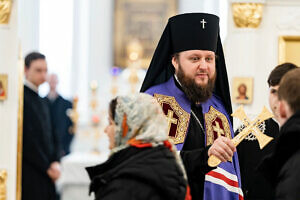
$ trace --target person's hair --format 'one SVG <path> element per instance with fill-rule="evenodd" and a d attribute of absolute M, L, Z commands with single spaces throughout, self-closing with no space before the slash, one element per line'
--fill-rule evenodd
<path fill-rule="evenodd" d="M 112 99 L 109 104 L 109 114 L 113 121 L 115 121 L 115 117 L 117 102 L 117 96 L 116 98 Z"/>
<path fill-rule="evenodd" d="M 281 78 L 289 71 L 298 67 L 295 64 L 291 63 L 284 63 L 275 67 L 271 72 L 269 76 L 267 81 L 269 86 L 274 86 L 279 85 Z"/>
<path fill-rule="evenodd" d="M 41 59 L 45 60 L 46 59 L 45 55 L 42 54 L 38 52 L 32 52 L 28 54 L 25 58 L 25 67 L 28 68 L 29 68 L 31 63 L 36 60 Z"/>
<path fill-rule="evenodd" d="M 285 100 L 288 104 L 292 112 L 294 113 L 298 111 L 300 111 L 300 89 L 299 91 L 300 85 L 300 68 L 298 68 L 290 71 L 285 74 L 280 82 L 278 92 L 278 96 L 279 100 Z"/>

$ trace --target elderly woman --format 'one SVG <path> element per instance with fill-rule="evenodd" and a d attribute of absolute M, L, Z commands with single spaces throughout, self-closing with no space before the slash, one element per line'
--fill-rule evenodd
<path fill-rule="evenodd" d="M 120 96 L 110 102 L 109 111 L 109 123 L 105 130 L 110 140 L 110 146 L 112 153 L 107 161 L 103 164 L 87 168 L 87 170 L 91 179 L 90 192 L 94 192 L 97 200 L 105 200 L 130 199 L 145 200 L 149 199 L 153 200 L 160 199 L 177 200 L 190 199 L 185 173 L 181 162 L 176 153 L 175 147 L 168 141 L 168 125 L 164 115 L 160 106 L 152 96 L 145 94 L 137 94 L 132 96 Z"/>

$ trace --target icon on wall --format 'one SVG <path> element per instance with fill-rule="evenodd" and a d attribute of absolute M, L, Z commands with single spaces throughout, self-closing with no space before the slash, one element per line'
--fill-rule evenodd
<path fill-rule="evenodd" d="M 7 75 L 5 74 L 0 74 L 0 100 L 5 100 L 7 97 Z"/>
<path fill-rule="evenodd" d="M 140 44 L 143 51 L 139 54 L 140 56 L 140 67 L 146 69 L 147 69 L 149 65 L 154 52 L 162 32 L 164 28 L 168 21 L 168 18 L 175 15 L 177 12 L 177 0 L 116 0 L 114 6 L 115 4 L 114 21 L 114 66 L 118 66 L 123 68 L 128 67 L 128 60 L 129 56 L 127 50 L 130 45 L 134 41 L 138 40 Z"/>
<path fill-rule="evenodd" d="M 233 80 L 232 96 L 232 100 L 234 103 L 243 104 L 249 104 L 252 102 L 253 96 L 253 78 L 251 77 L 234 77 Z"/>

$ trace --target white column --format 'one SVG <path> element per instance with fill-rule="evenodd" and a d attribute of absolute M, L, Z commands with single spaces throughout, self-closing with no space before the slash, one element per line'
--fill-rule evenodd
<path fill-rule="evenodd" d="M 80 123 L 87 120 L 86 114 L 87 116 L 88 100 L 88 86 L 89 56 L 89 24 L 90 6 L 89 1 L 74 0 L 74 16 L 73 39 L 73 48 L 71 77 L 71 81 L 72 89 L 71 87 L 72 94 L 79 97 L 78 108 L 80 115 Z"/>
<path fill-rule="evenodd" d="M 57 90 L 64 97 L 69 99 L 71 95 L 70 92 L 71 84 L 70 75 L 72 67 L 72 63 L 73 25 L 73 0 L 52 0 L 50 1 L 40 1 L 40 13 L 39 36 L 40 37 L 39 44 L 39 49 L 41 53 L 45 54 L 47 62 L 48 68 L 48 73 L 56 73 L 58 76 L 59 82 Z M 41 96 L 46 96 L 49 90 L 48 84 L 46 83 L 39 88 L 39 92 Z"/>
<path fill-rule="evenodd" d="M 201 0 L 203 1 L 197 0 L 179 0 L 178 3 L 178 12 L 179 14 L 183 13 L 200 12 L 210 13 L 214 14 L 219 15 L 219 1 L 223 1 L 221 0 Z"/>
<path fill-rule="evenodd" d="M 17 130 L 18 95 L 18 74 L 19 70 L 18 61 L 18 43 L 19 45 L 18 36 L 18 19 L 17 21 L 18 6 L 19 0 L 14 0 L 10 18 L 10 21 L 8 25 L 0 25 L 0 74 L 7 74 L 8 78 L 7 99 L 4 101 L 0 101 L 0 169 L 6 169 L 8 174 L 7 185 L 7 199 L 12 200 L 16 199 L 16 169 L 17 161 L 16 163 L 17 155 Z"/>
<path fill-rule="evenodd" d="M 217 15 L 219 15 L 219 1 L 221 0 L 208 0 L 204 1 L 204 11 L 210 13 Z"/>
<path fill-rule="evenodd" d="M 89 60 L 90 62 L 89 69 L 88 81 L 96 80 L 99 86 L 98 91 L 99 109 L 107 109 L 107 103 L 110 101 L 111 95 L 110 91 L 111 87 L 111 75 L 110 70 L 113 65 L 113 46 L 114 32 L 113 28 L 114 24 L 114 6 L 113 1 L 109 0 L 91 0 L 90 13 L 90 47 L 89 49 L 90 53 Z"/>
<path fill-rule="evenodd" d="M 30 52 L 33 51 L 37 51 L 39 48 L 39 20 L 40 0 L 19 0 L 18 13 L 19 13 L 18 17 L 19 25 L 19 35 L 21 40 L 23 53 L 24 56 Z"/>
<path fill-rule="evenodd" d="M 204 5 L 205 1 L 193 0 L 179 0 L 178 3 L 178 13 L 180 14 L 185 13 L 198 12 L 202 12 L 204 9 Z"/>

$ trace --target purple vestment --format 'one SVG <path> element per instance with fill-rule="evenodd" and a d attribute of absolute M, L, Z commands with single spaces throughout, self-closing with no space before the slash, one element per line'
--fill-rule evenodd
<path fill-rule="evenodd" d="M 222 163 L 215 169 L 206 174 L 205 178 L 204 191 L 204 195 L 203 199 L 208 200 L 238 200 L 243 199 L 243 194 L 241 188 L 240 172 L 237 153 L 235 152 L 231 162 Z M 146 92 L 151 95 L 158 94 L 174 97 L 177 102 L 183 110 L 190 114 L 191 112 L 191 103 L 183 92 L 176 85 L 172 76 L 167 82 L 149 88 Z M 234 133 L 232 127 L 230 119 L 220 99 L 214 94 L 210 99 L 203 103 L 201 103 L 203 115 L 204 115 L 210 111 L 208 110 L 212 107 L 219 112 L 223 114 L 226 118 L 229 124 L 230 134 L 233 139 Z M 184 143 L 179 143 L 181 144 L 176 144 L 177 149 L 181 151 Z"/>

